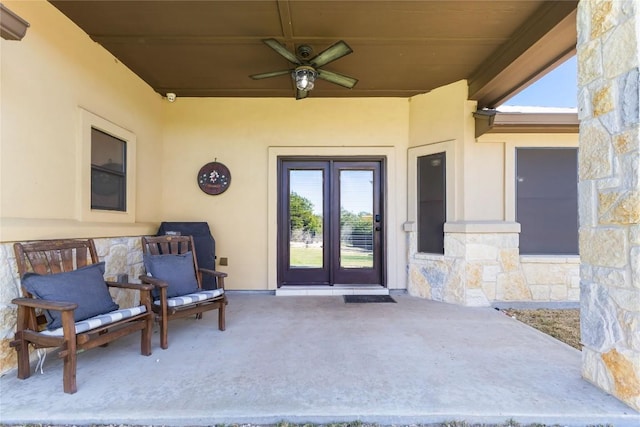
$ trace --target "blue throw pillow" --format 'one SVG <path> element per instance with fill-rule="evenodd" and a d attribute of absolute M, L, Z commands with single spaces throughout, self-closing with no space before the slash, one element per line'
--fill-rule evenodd
<path fill-rule="evenodd" d="M 76 322 L 120 308 L 113 300 L 103 277 L 105 266 L 104 261 L 68 272 L 44 275 L 32 273 L 26 273 L 22 279 L 22 283 L 26 290 L 36 297 L 44 300 L 55 301 L 73 302 L 79 304 L 74 313 L 74 318 Z M 62 326 L 60 311 L 50 310 L 45 312 L 48 322 L 47 329 L 55 329 Z"/>
<path fill-rule="evenodd" d="M 167 254 L 165 255 L 156 255 L 144 254 L 144 263 L 147 273 L 151 276 L 162 280 L 168 283 L 167 294 L 168 297 L 173 297 L 180 296 L 200 291 L 195 274 L 192 251 L 184 254 L 176 255 Z M 156 298 L 158 293 L 154 291 Z"/>

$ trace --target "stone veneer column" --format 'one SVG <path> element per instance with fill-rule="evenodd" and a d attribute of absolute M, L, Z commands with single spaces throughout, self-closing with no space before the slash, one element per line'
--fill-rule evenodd
<path fill-rule="evenodd" d="M 412 295 L 439 301 L 470 306 L 489 306 L 492 301 L 532 301 L 532 294 L 526 283 L 524 273 L 519 260 L 518 239 L 520 225 L 512 222 L 492 221 L 464 222 L 447 222 L 444 226 L 444 255 L 417 253 L 417 233 L 414 229 L 409 235 L 409 272 L 408 291 Z"/>
<path fill-rule="evenodd" d="M 582 0 L 578 7 L 578 68 L 580 135 L 579 164 L 579 189 L 581 285 L 582 367 L 583 377 L 635 408 L 640 410 L 640 150 L 639 61 L 640 2 L 633 0 Z"/>

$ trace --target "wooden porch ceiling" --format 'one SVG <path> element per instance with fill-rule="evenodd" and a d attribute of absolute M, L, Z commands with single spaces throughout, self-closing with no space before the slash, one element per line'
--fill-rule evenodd
<path fill-rule="evenodd" d="M 357 78 L 359 82 L 351 91 L 319 79 L 309 97 L 410 97 L 462 79 L 468 79 L 471 99 L 478 100 L 479 108 L 497 106 L 574 54 L 576 41 L 576 0 L 558 1 L 527 0 L 479 1 L 327 1 L 277 0 L 249 1 L 155 1 L 49 0 L 52 4 L 159 93 L 175 92 L 179 97 L 294 97 L 295 88 L 290 77 L 286 75 L 254 81 L 248 75 L 291 68 L 291 64 L 261 41 L 267 38 L 275 38 L 293 52 L 301 44 L 310 45 L 317 54 L 338 40 L 344 40 L 355 52 L 322 68 Z"/>

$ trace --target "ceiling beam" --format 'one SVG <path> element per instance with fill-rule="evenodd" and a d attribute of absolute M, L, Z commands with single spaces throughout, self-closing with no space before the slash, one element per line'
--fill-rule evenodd
<path fill-rule="evenodd" d="M 577 113 L 511 113 L 499 112 L 496 110 L 479 110 L 473 113 L 475 121 L 475 134 L 476 138 L 486 133 L 578 133 L 579 129 L 579 122 Z"/>
<path fill-rule="evenodd" d="M 248 88 L 190 88 L 168 87 L 161 86 L 154 87 L 157 92 L 163 94 L 169 92 L 175 93 L 181 97 L 284 97 L 289 97 L 293 96 L 293 89 L 274 89 L 266 88 L 262 89 Z M 407 98 L 424 93 L 425 91 L 384 89 L 376 90 L 364 90 L 338 88 L 334 89 L 325 89 L 321 91 L 312 90 L 310 97 L 317 98 L 322 98 L 333 97 L 338 98 L 353 97 L 388 97 Z"/>
<path fill-rule="evenodd" d="M 469 98 L 478 101 L 478 108 L 494 108 L 557 66 L 574 54 L 577 36 L 576 27 L 576 13 L 577 1 L 546 2 L 529 18 L 529 24 L 524 26 L 475 70 L 469 79 Z"/>
<path fill-rule="evenodd" d="M 292 19 L 290 9 L 289 0 L 277 0 L 278 12 L 280 19 L 283 37 L 287 40 L 291 40 L 294 36 L 293 31 Z"/>

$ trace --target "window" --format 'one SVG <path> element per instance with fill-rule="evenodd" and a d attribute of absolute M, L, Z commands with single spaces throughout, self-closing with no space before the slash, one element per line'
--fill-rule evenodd
<path fill-rule="evenodd" d="M 414 233 L 414 238 L 410 239 L 410 257 L 416 256 L 425 258 L 442 257 L 445 253 L 444 246 L 445 234 L 444 229 L 448 221 L 453 221 L 461 214 L 457 211 L 456 196 L 456 147 L 457 141 L 453 139 L 408 148 L 408 155 L 407 174 L 408 178 L 407 185 L 407 206 L 408 210 L 407 221 L 403 227 L 405 231 Z"/>
<path fill-rule="evenodd" d="M 418 218 L 418 251 L 425 253 L 435 253 L 444 254 L 444 224 L 446 220 L 446 157 L 445 152 L 418 157 L 417 162 Z"/>
<path fill-rule="evenodd" d="M 576 148 L 517 148 L 516 153 L 516 221 L 521 223 L 520 254 L 578 254 L 577 150 Z"/>
<path fill-rule="evenodd" d="M 126 212 L 126 142 L 95 128 L 91 128 L 91 209 L 98 209 L 120 211 Z"/>
<path fill-rule="evenodd" d="M 80 107 L 81 119 L 80 123 L 81 127 L 78 140 L 77 175 L 78 188 L 76 201 L 78 219 L 82 221 L 107 222 L 135 222 L 136 140 L 135 134 L 111 122 Z"/>

